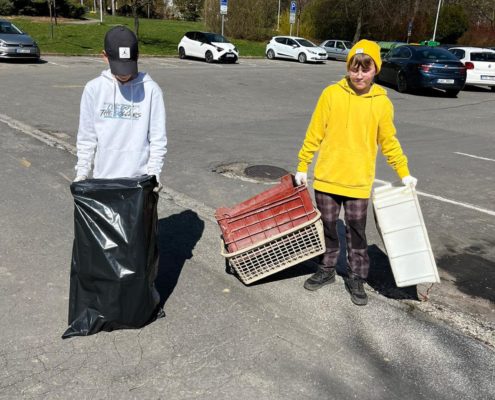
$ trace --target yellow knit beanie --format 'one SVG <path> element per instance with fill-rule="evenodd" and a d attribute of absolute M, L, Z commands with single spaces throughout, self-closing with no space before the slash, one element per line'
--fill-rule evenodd
<path fill-rule="evenodd" d="M 357 42 L 351 49 L 347 56 L 347 68 L 349 68 L 350 61 L 354 55 L 359 54 L 365 54 L 371 57 L 376 65 L 377 73 L 380 71 L 382 62 L 380 52 L 380 47 L 376 42 L 364 39 Z"/>

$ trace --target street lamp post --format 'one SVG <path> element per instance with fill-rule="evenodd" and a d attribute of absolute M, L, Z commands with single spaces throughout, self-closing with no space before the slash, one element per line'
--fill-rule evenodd
<path fill-rule="evenodd" d="M 442 0 L 439 0 L 438 5 L 436 17 L 435 23 L 433 36 L 432 41 L 435 41 L 437 27 L 439 16 L 439 14 L 441 6 Z"/>

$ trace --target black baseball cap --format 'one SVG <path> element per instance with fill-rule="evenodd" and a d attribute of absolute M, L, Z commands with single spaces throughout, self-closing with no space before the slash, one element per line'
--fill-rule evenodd
<path fill-rule="evenodd" d="M 108 57 L 111 73 L 114 75 L 136 75 L 138 71 L 137 63 L 138 57 L 138 41 L 136 36 L 133 31 L 124 26 L 116 26 L 108 31 L 105 36 L 104 42 L 105 52 Z"/>

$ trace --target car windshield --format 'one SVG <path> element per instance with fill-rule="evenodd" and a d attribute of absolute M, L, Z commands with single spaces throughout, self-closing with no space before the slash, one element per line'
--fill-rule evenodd
<path fill-rule="evenodd" d="M 352 42 L 348 41 L 345 41 L 343 42 L 345 46 L 347 49 L 351 49 L 352 47 Z"/>
<path fill-rule="evenodd" d="M 471 61 L 477 61 L 494 62 L 495 60 L 495 51 L 494 53 L 490 52 L 477 52 L 475 53 L 471 53 Z"/>
<path fill-rule="evenodd" d="M 229 41 L 223 36 L 219 34 L 211 33 L 205 33 L 206 40 L 209 42 L 222 43 L 229 43 Z"/>
<path fill-rule="evenodd" d="M 0 22 L 0 33 L 3 34 L 22 34 L 22 31 L 19 29 L 14 25 L 8 22 Z"/>
<path fill-rule="evenodd" d="M 458 61 L 458 59 L 455 55 L 448 51 L 443 49 L 427 48 L 423 49 L 421 49 L 417 50 L 417 54 L 419 58 L 423 59 L 432 60 L 454 60 Z"/>
<path fill-rule="evenodd" d="M 309 41 L 305 39 L 298 39 L 297 41 L 301 46 L 306 47 L 316 47 L 316 45 Z"/>

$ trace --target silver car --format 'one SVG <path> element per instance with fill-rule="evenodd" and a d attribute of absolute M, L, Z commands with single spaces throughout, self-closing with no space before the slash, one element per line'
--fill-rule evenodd
<path fill-rule="evenodd" d="M 320 46 L 326 50 L 329 59 L 343 60 L 345 61 L 349 52 L 352 47 L 352 42 L 344 40 L 325 40 Z"/>
<path fill-rule="evenodd" d="M 28 35 L 24 33 L 12 23 L 6 20 L 0 19 L 0 59 L 23 59 L 30 58 L 38 60 L 40 57 L 40 51 L 36 42 Z"/>

